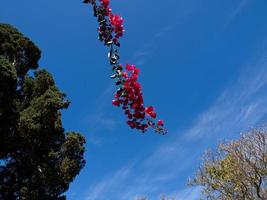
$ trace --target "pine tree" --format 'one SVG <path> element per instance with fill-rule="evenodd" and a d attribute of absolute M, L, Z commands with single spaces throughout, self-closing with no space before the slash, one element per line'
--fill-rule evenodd
<path fill-rule="evenodd" d="M 40 51 L 36 45 L 12 26 L 5 24 L 0 24 L 0 199 L 17 200 L 36 199 L 40 200 L 47 199 L 66 199 L 64 192 L 68 189 L 69 185 L 85 164 L 83 156 L 85 150 L 84 147 L 85 140 L 83 136 L 75 132 L 65 132 L 61 122 L 61 110 L 66 109 L 69 105 L 69 101 L 65 100 L 65 94 L 58 89 L 51 74 L 45 70 L 38 70 L 38 61 L 41 55 Z"/>

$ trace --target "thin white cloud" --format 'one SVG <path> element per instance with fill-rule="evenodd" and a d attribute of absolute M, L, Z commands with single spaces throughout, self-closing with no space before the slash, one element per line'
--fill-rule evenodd
<path fill-rule="evenodd" d="M 235 17 L 240 13 L 241 13 L 244 8 L 249 4 L 250 0 L 241 0 L 237 6 L 237 7 L 234 8 L 230 14 L 230 17 L 231 19 Z"/>
<path fill-rule="evenodd" d="M 168 25 L 159 30 L 153 37 L 138 50 L 136 52 L 130 60 L 138 66 L 140 66 L 144 65 L 147 60 L 150 59 L 153 54 L 159 47 L 159 41 L 169 32 L 173 29 L 175 25 Z"/>
<path fill-rule="evenodd" d="M 121 189 L 122 189 L 120 184 L 117 183 L 124 183 L 125 181 L 128 177 L 131 170 L 131 166 L 127 166 L 120 169 L 114 174 L 107 177 L 102 181 L 98 183 L 97 183 L 90 188 L 89 187 L 88 195 L 86 199 L 89 200 L 112 200 L 113 198 L 113 192 L 118 194 L 118 190 L 120 193 Z M 115 190 L 115 191 L 112 190 L 116 189 Z"/>
<path fill-rule="evenodd" d="M 243 72 L 236 83 L 224 90 L 212 106 L 206 111 L 199 116 L 194 125 L 188 132 L 186 136 L 190 140 L 194 139 L 197 140 L 203 136 L 212 135 L 218 136 L 218 134 L 228 134 L 235 133 L 245 128 L 247 129 L 261 122 L 261 120 L 266 116 L 267 100 L 267 93 L 265 92 L 267 88 L 267 55 L 265 51 L 263 56 L 261 57 L 257 63 L 250 64 L 246 68 L 246 72 Z M 254 69 L 257 69 L 255 73 Z"/>
<path fill-rule="evenodd" d="M 90 128 L 90 130 L 95 131 L 100 129 L 102 130 L 106 130 L 111 131 L 115 129 L 118 124 L 121 124 L 115 118 L 109 115 L 108 115 L 106 111 L 108 106 L 112 106 L 111 102 L 113 97 L 113 94 L 116 88 L 112 85 L 114 84 L 109 84 L 102 93 L 96 100 L 96 105 L 94 109 L 86 116 L 84 120 L 86 124 L 88 124 Z"/>
<path fill-rule="evenodd" d="M 183 1 L 177 0 L 177 4 L 178 5 L 173 11 L 171 8 L 170 12 L 173 12 L 173 16 L 168 18 L 167 23 L 166 21 L 166 26 L 159 27 L 159 29 L 155 31 L 155 34 L 150 36 L 152 37 L 138 49 L 135 53 L 130 60 L 132 62 L 138 66 L 143 66 L 153 55 L 159 48 L 160 50 L 160 44 L 168 34 L 180 24 L 186 21 L 185 19 L 192 16 L 190 15 L 195 12 L 195 11 L 198 7 L 198 1 L 196 0 L 191 0 Z M 169 5 L 165 1 L 165 5 Z"/>
<path fill-rule="evenodd" d="M 197 187 L 193 188 L 189 188 L 182 190 L 177 193 L 175 193 L 171 195 L 170 196 L 170 197 L 174 197 L 174 200 L 195 200 L 199 199 L 199 198 L 201 195 L 201 189 L 200 187 Z"/>
<path fill-rule="evenodd" d="M 236 5 L 238 6 L 233 7 L 233 8 L 229 13 L 226 20 L 225 24 L 223 25 L 223 29 L 225 29 L 240 13 L 242 13 L 243 10 L 247 7 L 251 0 L 240 0 L 240 2 Z"/>

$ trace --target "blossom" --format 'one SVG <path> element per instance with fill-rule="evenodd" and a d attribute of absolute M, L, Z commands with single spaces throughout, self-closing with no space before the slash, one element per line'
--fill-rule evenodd
<path fill-rule="evenodd" d="M 164 125 L 164 121 L 162 120 L 158 120 L 157 125 L 159 126 L 163 126 Z"/>
<path fill-rule="evenodd" d="M 113 105 L 118 106 L 120 105 L 120 101 L 118 100 L 113 100 L 112 103 Z"/>
<path fill-rule="evenodd" d="M 144 107 L 144 101 L 142 87 L 138 80 L 140 69 L 134 65 L 130 64 L 126 64 L 125 71 L 121 64 L 118 64 L 119 60 L 119 56 L 118 49 L 120 46 L 119 38 L 122 37 L 124 32 L 123 19 L 120 15 L 113 14 L 111 9 L 109 0 L 99 0 L 100 5 L 94 0 L 84 0 L 83 3 L 92 3 L 94 10 L 94 16 L 96 16 L 99 24 L 98 31 L 98 37 L 100 41 L 104 43 L 104 45 L 111 47 L 108 56 L 109 60 L 112 67 L 112 71 L 114 74 L 110 78 L 115 79 L 115 83 L 118 88 L 114 95 L 114 99 L 112 100 L 112 104 L 122 109 L 127 119 L 127 123 L 132 129 L 136 129 L 144 132 L 150 127 L 154 129 L 157 133 L 165 134 L 166 130 L 163 128 L 164 124 L 163 120 L 158 120 L 157 123 L 154 121 L 157 115 L 153 106 Z"/>
<path fill-rule="evenodd" d="M 99 0 L 105 8 L 109 8 L 108 7 L 110 3 L 110 1 L 108 0 Z"/>

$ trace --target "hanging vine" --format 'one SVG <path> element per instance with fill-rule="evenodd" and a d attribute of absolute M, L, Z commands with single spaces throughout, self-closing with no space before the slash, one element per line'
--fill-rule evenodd
<path fill-rule="evenodd" d="M 118 50 L 120 46 L 119 38 L 123 36 L 124 30 L 123 23 L 123 19 L 121 16 L 113 14 L 111 9 L 109 0 L 98 0 L 98 2 L 95 0 L 84 0 L 83 2 L 87 4 L 92 4 L 93 8 L 94 15 L 97 19 L 99 25 L 97 30 L 99 40 L 105 44 L 109 49 L 108 57 L 113 73 L 111 78 L 115 80 L 115 83 L 118 88 L 114 96 L 114 101 L 113 99 L 112 104 L 121 108 L 124 112 L 127 118 L 127 123 L 131 128 L 141 130 L 139 131 L 145 132 L 149 127 L 154 129 L 158 133 L 162 134 L 166 134 L 167 130 L 163 128 L 164 122 L 161 120 L 156 121 L 157 115 L 153 106 L 145 107 L 140 83 L 138 81 L 138 77 L 140 70 L 135 65 L 127 64 L 126 63 L 125 70 L 122 64 L 119 64 L 119 54 Z"/>

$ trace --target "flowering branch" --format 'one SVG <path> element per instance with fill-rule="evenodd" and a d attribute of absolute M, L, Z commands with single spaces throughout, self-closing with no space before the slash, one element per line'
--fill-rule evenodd
<path fill-rule="evenodd" d="M 104 45 L 110 48 L 108 55 L 109 61 L 112 68 L 113 75 L 110 77 L 115 80 L 115 84 L 119 87 L 115 94 L 112 104 L 116 106 L 121 107 L 128 120 L 127 119 L 127 123 L 131 128 L 140 130 L 140 131 L 144 132 L 150 127 L 154 129 L 157 133 L 164 134 L 168 133 L 163 127 L 165 123 L 161 120 L 155 121 L 156 117 L 156 112 L 152 106 L 145 107 L 140 83 L 137 81 L 140 70 L 134 65 L 126 64 L 125 71 L 121 64 L 119 64 L 119 55 L 118 50 L 120 46 L 119 38 L 123 36 L 124 31 L 123 24 L 123 19 L 118 15 L 114 15 L 111 8 L 109 6 L 111 1 L 107 0 L 98 0 L 99 2 L 97 4 L 96 0 L 84 0 L 83 2 L 87 4 L 92 4 L 94 13 L 94 15 L 97 19 L 99 24 L 98 31 L 98 37 L 100 41 L 104 43 Z"/>

